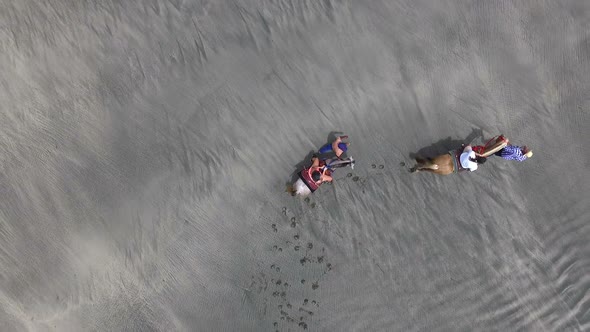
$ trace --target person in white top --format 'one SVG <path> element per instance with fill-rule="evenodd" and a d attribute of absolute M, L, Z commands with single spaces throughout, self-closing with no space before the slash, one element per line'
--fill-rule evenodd
<path fill-rule="evenodd" d="M 473 171 L 477 170 L 479 164 L 481 164 L 485 163 L 486 159 L 485 157 L 477 156 L 476 155 L 474 151 L 472 149 L 471 145 L 467 145 L 464 149 L 462 154 L 460 155 L 459 159 L 462 167 L 471 171 Z"/>

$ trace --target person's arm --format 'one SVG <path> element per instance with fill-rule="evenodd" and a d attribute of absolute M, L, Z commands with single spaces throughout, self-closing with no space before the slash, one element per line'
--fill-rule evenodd
<path fill-rule="evenodd" d="M 326 174 L 322 175 L 322 181 L 325 182 L 332 182 L 333 180 L 333 178 L 329 175 Z"/>
<path fill-rule="evenodd" d="M 338 158 L 342 155 L 343 151 L 338 147 L 338 144 L 342 142 L 342 140 L 341 136 L 338 136 L 334 141 L 332 144 L 332 149 L 334 153 L 335 153 Z"/>
<path fill-rule="evenodd" d="M 312 160 L 312 166 L 310 167 L 318 167 L 319 165 L 319 158 L 315 157 L 313 157 Z"/>

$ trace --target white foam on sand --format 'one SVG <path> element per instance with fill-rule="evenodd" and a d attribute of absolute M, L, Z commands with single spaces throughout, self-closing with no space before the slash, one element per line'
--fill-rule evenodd
<path fill-rule="evenodd" d="M 231 331 L 304 330 L 348 331 L 517 330 L 589 330 L 590 203 L 589 186 L 590 69 L 586 3 L 558 4 L 550 1 L 520 4 L 486 2 L 296 1 L 167 1 L 102 3 L 0 1 L 0 166 L 0 319 L 3 331 L 88 330 Z M 476 145 L 499 133 L 536 151 L 532 159 L 519 164 L 493 157 L 475 173 L 439 177 L 428 173 L 409 174 L 410 152 L 441 153 L 472 139 Z M 284 190 L 302 164 L 339 129 L 349 134 L 356 167 L 336 170 L 334 184 L 323 186 L 306 200 L 293 198 Z"/>

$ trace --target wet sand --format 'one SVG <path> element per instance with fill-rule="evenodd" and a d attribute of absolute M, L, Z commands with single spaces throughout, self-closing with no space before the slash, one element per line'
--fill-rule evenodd
<path fill-rule="evenodd" d="M 586 174 L 590 169 L 590 3 L 586 1 L 489 2 L 453 1 L 203 1 L 87 2 L 83 1 L 0 1 L 0 164 L 0 319 L 3 331 L 516 331 L 581 331 L 590 329 L 590 181 Z M 532 146 L 535 156 L 522 163 L 492 158 L 475 173 L 446 176 L 408 173 L 412 153 L 442 153 L 465 142 L 479 144 L 502 132 L 515 144 Z M 292 198 L 284 190 L 297 168 L 337 130 L 351 136 L 349 154 L 357 160 L 355 169 L 336 170 L 334 184 L 323 186 L 307 200 Z"/>

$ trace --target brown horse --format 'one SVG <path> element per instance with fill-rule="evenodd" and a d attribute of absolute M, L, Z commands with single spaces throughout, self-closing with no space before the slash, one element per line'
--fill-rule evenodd
<path fill-rule="evenodd" d="M 450 153 L 437 156 L 433 158 L 424 159 L 416 157 L 417 164 L 414 167 L 410 169 L 410 172 L 415 172 L 426 171 L 442 175 L 447 175 L 452 173 L 456 173 L 464 170 L 460 165 L 460 163 L 454 162 L 452 158 L 455 158 L 455 151 L 448 152 Z"/>
<path fill-rule="evenodd" d="M 450 151 L 448 153 L 431 158 L 424 159 L 417 157 L 416 159 L 417 163 L 414 167 L 410 169 L 410 172 L 416 172 L 425 171 L 437 174 L 444 175 L 461 172 L 465 170 L 461 165 L 459 158 L 464 148 L 459 149 Z M 508 141 L 507 139 L 500 135 L 494 144 L 490 144 L 493 139 L 484 146 L 473 148 L 481 152 L 475 154 L 480 157 L 486 157 L 498 151 L 507 145 Z"/>

